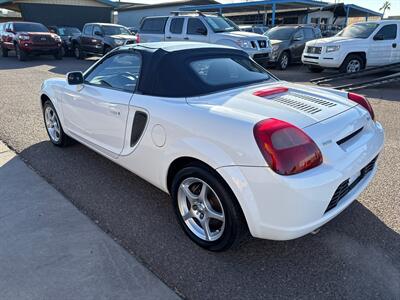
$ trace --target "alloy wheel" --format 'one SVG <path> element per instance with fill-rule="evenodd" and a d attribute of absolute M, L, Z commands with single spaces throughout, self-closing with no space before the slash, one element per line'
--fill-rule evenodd
<path fill-rule="evenodd" d="M 355 59 L 351 60 L 350 60 L 348 64 L 346 69 L 347 71 L 347 73 L 352 73 L 357 72 L 361 70 L 361 64 L 359 60 Z"/>
<path fill-rule="evenodd" d="M 47 106 L 45 110 L 45 119 L 46 127 L 50 137 L 53 141 L 57 143 L 59 142 L 61 138 L 61 134 L 60 123 L 58 117 L 55 112 L 53 108 L 49 106 Z"/>
<path fill-rule="evenodd" d="M 289 60 L 288 56 L 286 54 L 282 54 L 284 55 L 282 56 L 280 64 L 281 64 L 281 69 L 284 70 L 287 68 Z"/>
<path fill-rule="evenodd" d="M 219 239 L 223 234 L 225 227 L 225 213 L 221 202 L 218 196 L 208 184 L 199 178 L 190 177 L 183 180 L 179 187 L 177 200 L 180 214 L 184 222 L 191 232 L 199 238 L 205 241 L 214 241 Z"/>

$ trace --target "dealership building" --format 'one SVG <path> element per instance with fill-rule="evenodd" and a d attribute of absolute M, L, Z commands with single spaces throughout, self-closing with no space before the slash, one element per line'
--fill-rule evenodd
<path fill-rule="evenodd" d="M 20 13 L 22 20 L 42 23 L 46 25 L 67 25 L 82 28 L 85 23 L 92 22 L 103 22 L 108 23 L 112 22 L 113 11 L 117 7 L 117 3 L 109 0 L 0 0 L 0 8 L 11 10 Z"/>

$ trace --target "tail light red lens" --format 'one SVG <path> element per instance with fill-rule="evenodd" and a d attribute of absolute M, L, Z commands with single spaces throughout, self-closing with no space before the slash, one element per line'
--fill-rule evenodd
<path fill-rule="evenodd" d="M 368 100 L 363 96 L 355 93 L 350 93 L 352 92 L 348 93 L 348 99 L 349 99 L 357 103 L 366 109 L 369 113 L 373 121 L 374 119 L 375 121 L 375 115 L 372 107 Z"/>
<path fill-rule="evenodd" d="M 258 122 L 254 128 L 254 136 L 260 150 L 266 161 L 272 170 L 281 175 L 291 175 L 303 172 L 318 166 L 323 162 L 321 151 L 312 139 L 303 131 L 297 127 L 289 123 L 279 120 L 271 118 Z"/>
<path fill-rule="evenodd" d="M 136 43 L 140 43 L 140 36 L 137 32 L 136 37 Z"/>

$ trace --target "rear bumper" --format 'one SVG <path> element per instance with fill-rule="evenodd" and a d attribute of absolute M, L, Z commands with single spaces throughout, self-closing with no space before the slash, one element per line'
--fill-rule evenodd
<path fill-rule="evenodd" d="M 377 122 L 374 134 L 357 152 L 333 166 L 329 160 L 324 159 L 324 163 L 318 167 L 300 174 L 289 176 L 280 176 L 267 167 L 244 167 L 236 166 L 219 168 L 218 171 L 231 187 L 241 205 L 251 233 L 255 237 L 276 240 L 288 240 L 300 237 L 320 227 L 335 217 L 353 202 L 367 186 L 374 176 L 376 169 L 376 165 L 343 197 L 339 201 L 335 207 L 327 211 L 329 205 L 339 186 L 348 179 L 355 180 L 361 170 L 367 166 L 379 153 L 383 147 L 384 135 L 382 127 Z"/>

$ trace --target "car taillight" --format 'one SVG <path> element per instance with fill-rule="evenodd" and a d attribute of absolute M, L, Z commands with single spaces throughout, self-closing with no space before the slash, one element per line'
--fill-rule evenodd
<path fill-rule="evenodd" d="M 375 121 L 375 115 L 372 107 L 368 100 L 363 96 L 358 94 L 349 92 L 348 95 L 348 99 L 349 99 L 357 103 L 366 109 L 369 113 L 373 121 L 374 119 Z"/>
<path fill-rule="evenodd" d="M 303 131 L 297 127 L 289 123 L 279 120 L 271 118 L 258 122 L 253 129 L 255 139 L 266 161 L 272 170 L 281 175 L 290 175 L 297 174 L 315 167 L 319 166 L 323 161 L 322 155 L 320 150 L 314 141 Z"/>
<path fill-rule="evenodd" d="M 136 43 L 140 43 L 140 35 L 138 34 L 136 34 Z"/>

